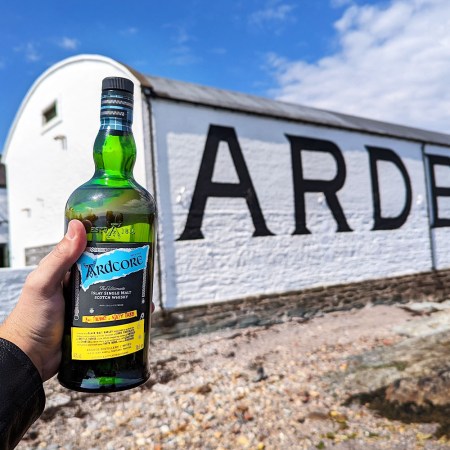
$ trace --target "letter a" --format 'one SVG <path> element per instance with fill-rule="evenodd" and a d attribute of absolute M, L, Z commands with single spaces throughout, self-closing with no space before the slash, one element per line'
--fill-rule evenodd
<path fill-rule="evenodd" d="M 245 199 L 250 212 L 255 229 L 253 236 L 264 236 L 273 235 L 267 227 L 258 201 L 257 196 L 234 129 L 230 127 L 211 125 L 209 129 L 204 151 L 190 208 L 184 230 L 178 240 L 184 240 L 203 239 L 201 228 L 206 204 L 208 197 L 218 197 L 241 198 Z M 213 182 L 212 179 L 220 142 L 224 141 L 228 144 L 231 156 L 239 179 L 239 183 L 225 183 Z"/>

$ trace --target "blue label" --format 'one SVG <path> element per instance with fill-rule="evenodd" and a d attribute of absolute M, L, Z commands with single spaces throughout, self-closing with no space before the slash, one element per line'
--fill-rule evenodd
<path fill-rule="evenodd" d="M 149 251 L 149 245 L 140 247 L 127 249 L 118 249 L 98 255 L 88 252 L 84 252 L 77 262 L 78 269 L 81 277 L 81 288 L 85 291 L 92 285 L 113 280 L 124 277 L 132 273 L 146 269 Z"/>

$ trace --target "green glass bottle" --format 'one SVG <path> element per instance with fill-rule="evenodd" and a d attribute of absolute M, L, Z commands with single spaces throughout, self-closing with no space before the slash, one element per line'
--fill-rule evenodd
<path fill-rule="evenodd" d="M 101 125 L 94 144 L 95 173 L 92 178 L 74 191 L 68 200 L 65 211 L 66 229 L 70 220 L 77 219 L 84 223 L 87 233 L 87 245 L 86 250 L 71 270 L 70 282 L 65 292 L 66 310 L 61 363 L 58 378 L 62 385 L 73 390 L 88 392 L 110 392 L 133 388 L 145 382 L 149 378 L 148 357 L 156 227 L 156 207 L 153 197 L 134 180 L 132 172 L 136 155 L 136 147 L 131 127 L 133 114 L 133 83 L 126 78 L 112 77 L 103 79 L 101 103 Z"/>

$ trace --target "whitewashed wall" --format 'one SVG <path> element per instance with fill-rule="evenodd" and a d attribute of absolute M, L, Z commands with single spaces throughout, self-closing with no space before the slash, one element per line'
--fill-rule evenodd
<path fill-rule="evenodd" d="M 427 271 L 432 267 L 424 167 L 420 144 L 401 140 L 265 118 L 158 100 L 153 102 L 160 218 L 160 235 L 162 242 L 162 290 L 168 306 L 178 306 L 224 300 L 252 295 L 284 292 L 322 285 L 329 285 Z M 253 237 L 254 227 L 244 198 L 208 198 L 202 228 L 204 239 L 179 240 L 185 226 L 210 124 L 234 128 L 267 225 L 273 236 Z M 295 235 L 294 197 L 291 150 L 286 134 L 333 141 L 343 153 L 347 174 L 344 186 L 338 193 L 338 198 L 352 232 L 336 232 L 337 226 L 322 193 L 306 193 L 307 226 L 312 234 Z M 367 145 L 390 149 L 400 157 L 410 177 L 412 190 L 411 208 L 407 220 L 399 229 L 373 231 L 373 202 Z M 382 215 L 394 217 L 400 213 L 405 203 L 405 184 L 397 167 L 390 162 L 380 161 L 378 165 Z M 332 156 L 322 152 L 304 152 L 304 178 L 331 180 L 336 174 L 336 163 Z M 226 143 L 220 143 L 212 182 L 238 183 L 238 177 Z M 442 230 L 442 239 L 449 238 L 448 230 Z"/>

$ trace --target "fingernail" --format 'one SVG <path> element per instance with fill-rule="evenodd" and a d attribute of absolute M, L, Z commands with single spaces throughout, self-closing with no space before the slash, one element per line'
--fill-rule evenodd
<path fill-rule="evenodd" d="M 72 240 L 74 239 L 76 235 L 75 231 L 72 220 L 71 222 L 69 222 L 68 228 L 65 236 L 67 239 Z"/>

